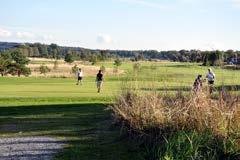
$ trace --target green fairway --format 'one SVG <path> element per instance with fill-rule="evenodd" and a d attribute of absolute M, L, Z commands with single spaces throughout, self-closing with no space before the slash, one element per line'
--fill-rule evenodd
<path fill-rule="evenodd" d="M 115 96 L 119 86 L 119 82 L 113 80 L 104 82 L 103 91 L 101 94 L 97 94 L 94 78 L 91 77 L 84 79 L 83 85 L 76 85 L 75 79 L 65 78 L 26 78 L 22 77 L 18 78 L 1 77 L 0 80 L 1 81 L 0 85 L 1 89 L 0 98 L 0 105 L 3 106 L 15 105 L 50 104 L 81 103 L 85 102 L 90 103 L 101 103 L 112 102 L 113 97 Z"/>
<path fill-rule="evenodd" d="M 111 115 L 109 110 L 105 110 L 109 104 L 114 103 L 114 98 L 118 93 L 122 85 L 122 81 L 130 80 L 128 81 L 136 80 L 141 90 L 147 90 L 150 84 L 154 83 L 159 92 L 169 89 L 174 92 L 183 88 L 191 88 L 193 81 L 198 74 L 206 75 L 207 71 L 207 67 L 203 67 L 198 64 L 180 63 L 141 62 L 141 69 L 137 72 L 133 72 L 133 62 L 127 62 L 118 68 L 125 71 L 125 75 L 113 76 L 106 76 L 104 81 L 102 93 L 98 94 L 96 88 L 95 77 L 84 77 L 83 85 L 76 85 L 76 80 L 73 78 L 49 78 L 27 77 L 0 77 L 0 137 L 19 136 L 38 136 L 43 135 L 57 137 L 67 142 L 66 148 L 57 157 L 57 159 L 79 159 L 79 155 L 83 159 L 131 159 L 141 159 L 135 149 L 133 144 L 120 135 L 120 129 L 112 125 Z M 217 75 L 216 88 L 224 85 L 235 88 L 235 91 L 239 92 L 240 80 L 240 76 L 239 71 L 225 70 L 218 68 L 212 68 Z M 108 67 L 113 67 L 112 62 L 106 62 L 102 64 Z"/>

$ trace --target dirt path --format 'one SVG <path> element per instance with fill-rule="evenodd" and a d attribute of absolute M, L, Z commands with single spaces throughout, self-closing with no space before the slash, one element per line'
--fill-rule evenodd
<path fill-rule="evenodd" d="M 63 148 L 64 142 L 50 137 L 22 137 L 18 138 L 0 138 L 0 159 L 3 160 L 51 160 L 57 152 L 58 152 Z"/>

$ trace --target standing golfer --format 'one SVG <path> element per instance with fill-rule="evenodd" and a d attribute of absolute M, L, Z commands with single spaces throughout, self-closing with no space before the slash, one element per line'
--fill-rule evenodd
<path fill-rule="evenodd" d="M 79 81 L 81 86 L 82 85 L 83 73 L 83 72 L 80 67 L 77 71 L 76 75 L 77 77 L 77 81 L 76 85 L 79 85 Z"/>
<path fill-rule="evenodd" d="M 100 69 L 96 77 L 96 78 L 97 92 L 100 93 L 103 81 L 103 75 L 101 70 Z"/>
<path fill-rule="evenodd" d="M 209 88 L 210 94 L 213 92 L 213 87 L 215 80 L 215 75 L 211 68 L 209 68 L 208 71 L 207 75 L 206 76 L 206 77 L 208 81 Z"/>

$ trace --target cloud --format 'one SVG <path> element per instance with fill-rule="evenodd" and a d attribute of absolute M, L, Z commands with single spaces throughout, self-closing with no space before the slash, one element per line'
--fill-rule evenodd
<path fill-rule="evenodd" d="M 152 8 L 163 9 L 167 8 L 168 7 L 160 3 L 150 2 L 146 0 L 120 0 L 118 1 L 123 2 L 131 4 L 139 5 Z"/>
<path fill-rule="evenodd" d="M 0 28 L 0 37 L 7 38 L 12 36 L 12 32 L 9 31 L 4 29 Z"/>
<path fill-rule="evenodd" d="M 26 39 L 31 39 L 35 37 L 36 36 L 32 33 L 28 32 L 17 32 L 16 34 L 17 38 Z"/>
<path fill-rule="evenodd" d="M 53 35 L 46 33 L 39 33 L 30 31 L 26 29 L 22 30 L 23 29 L 8 29 L 11 27 L 4 27 L 4 29 L 0 27 L 0 40 L 3 41 L 14 41 L 18 42 L 22 41 L 33 42 L 40 42 L 49 43 L 47 42 L 53 43 L 51 42 L 56 41 L 56 39 Z M 109 42 L 108 38 L 105 38 L 107 42 L 108 40 Z"/>
<path fill-rule="evenodd" d="M 112 42 L 112 40 L 111 36 L 102 34 L 99 34 L 97 37 L 96 41 L 101 44 L 108 44 Z"/>

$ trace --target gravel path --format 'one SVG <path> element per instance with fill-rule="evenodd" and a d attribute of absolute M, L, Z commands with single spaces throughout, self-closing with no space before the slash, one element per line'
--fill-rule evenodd
<path fill-rule="evenodd" d="M 0 160 L 51 160 L 55 154 L 61 150 L 63 148 L 64 142 L 50 137 L 21 137 L 19 138 L 0 138 Z"/>

